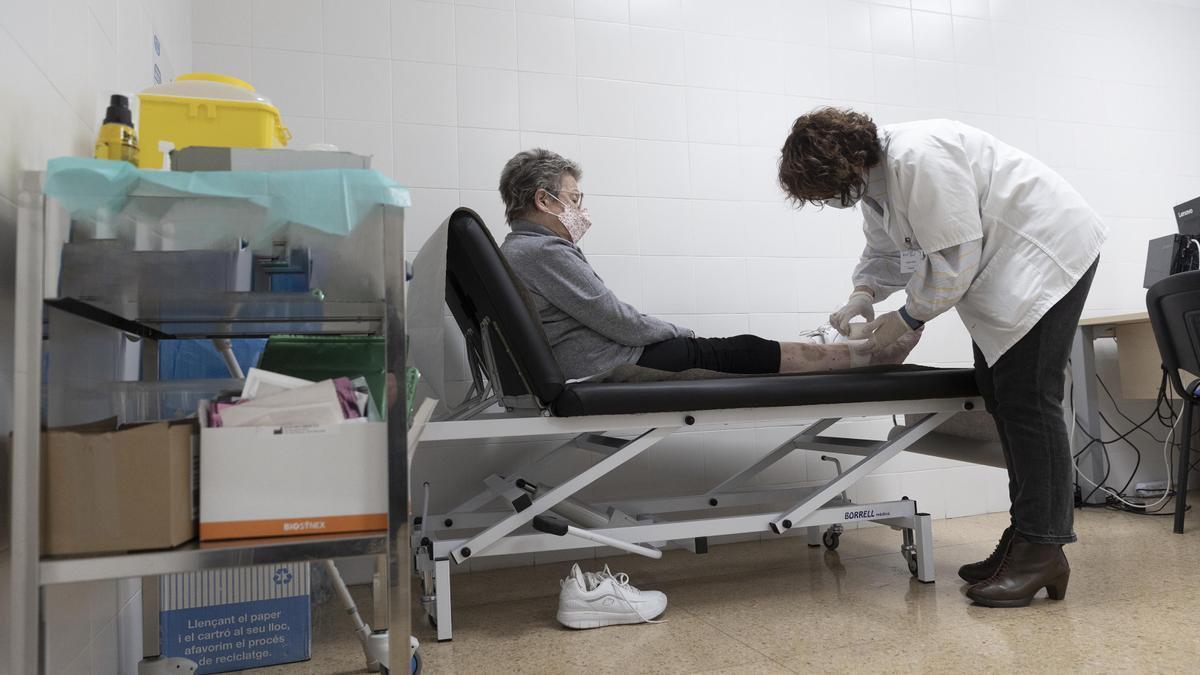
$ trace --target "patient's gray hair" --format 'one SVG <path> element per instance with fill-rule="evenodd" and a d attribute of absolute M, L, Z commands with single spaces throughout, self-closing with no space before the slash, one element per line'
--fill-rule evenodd
<path fill-rule="evenodd" d="M 499 190 L 505 205 L 505 218 L 509 223 L 518 218 L 528 209 L 534 207 L 534 198 L 539 188 L 556 194 L 561 188 L 563 174 L 569 174 L 578 181 L 582 174 L 580 167 L 574 162 L 546 149 L 536 148 L 532 150 L 520 152 L 507 162 L 502 171 L 500 179 Z"/>

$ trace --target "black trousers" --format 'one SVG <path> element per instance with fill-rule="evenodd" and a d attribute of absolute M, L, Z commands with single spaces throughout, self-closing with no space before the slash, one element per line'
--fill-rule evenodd
<path fill-rule="evenodd" d="M 976 379 L 987 409 L 994 418 L 1008 468 L 1011 522 L 1016 531 L 1034 543 L 1061 544 L 1077 541 L 1073 526 L 1073 467 L 1068 432 L 1064 415 L 1065 372 L 1078 322 L 1099 261 L 1081 277 L 1073 288 L 1038 321 L 1028 333 L 989 367 L 977 345 L 973 345 Z"/>
<path fill-rule="evenodd" d="M 644 367 L 674 372 L 696 368 L 728 373 L 749 374 L 778 373 L 780 364 L 780 346 L 778 342 L 768 340 L 752 335 L 740 335 L 726 338 L 702 338 L 678 337 L 646 346 L 636 365 Z"/>

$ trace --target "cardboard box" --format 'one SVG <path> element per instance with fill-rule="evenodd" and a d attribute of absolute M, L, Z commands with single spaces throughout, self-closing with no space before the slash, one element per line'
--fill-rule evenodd
<path fill-rule="evenodd" d="M 382 530 L 387 528 L 387 456 L 386 423 L 365 421 L 298 427 L 208 427 L 208 402 L 200 407 L 200 540 L 214 540 Z"/>
<path fill-rule="evenodd" d="M 196 421 L 162 422 L 117 429 L 115 418 L 81 426 L 43 432 L 41 545 L 43 554 L 80 554 L 176 547 L 196 536 L 193 502 L 193 459 Z"/>
<path fill-rule="evenodd" d="M 308 563 L 288 563 L 165 575 L 160 578 L 160 651 L 165 656 L 189 659 L 199 666 L 197 673 L 218 673 L 309 660 L 311 653 L 310 567 Z"/>

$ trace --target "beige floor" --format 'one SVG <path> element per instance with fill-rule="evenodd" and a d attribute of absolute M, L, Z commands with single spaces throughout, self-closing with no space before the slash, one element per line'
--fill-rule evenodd
<path fill-rule="evenodd" d="M 964 587 L 955 574 L 958 565 L 989 554 L 1007 517 L 992 515 L 935 522 L 935 537 L 938 583 L 926 586 L 911 578 L 898 551 L 899 534 L 881 527 L 847 532 L 836 554 L 806 547 L 801 537 L 715 547 L 705 556 L 670 551 L 661 562 L 627 556 L 607 560 L 615 571 L 627 571 L 637 587 L 665 590 L 670 600 L 664 623 L 580 631 L 563 630 L 554 620 L 559 579 L 568 563 L 467 574 L 454 578 L 455 640 L 439 644 L 424 621 L 414 624 L 428 673 L 676 672 L 680 673 L 923 672 L 1200 672 L 1200 513 L 1194 513 L 1183 536 L 1170 533 L 1171 519 L 1088 509 L 1076 519 L 1081 542 L 1067 549 L 1074 570 L 1066 600 L 1056 603 L 1039 596 L 1029 609 L 996 610 L 972 606 L 962 595 Z M 345 619 L 330 603 L 317 612 L 312 662 L 271 669 L 275 673 L 363 673 L 361 655 L 345 628 Z"/>

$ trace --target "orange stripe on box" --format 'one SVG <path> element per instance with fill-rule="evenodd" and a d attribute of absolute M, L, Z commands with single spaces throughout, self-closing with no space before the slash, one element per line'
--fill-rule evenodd
<path fill-rule="evenodd" d="M 228 539 L 304 535 L 332 533 L 382 530 L 387 528 L 387 513 L 346 516 L 324 516 L 304 518 L 208 522 L 200 524 L 200 541 Z"/>

